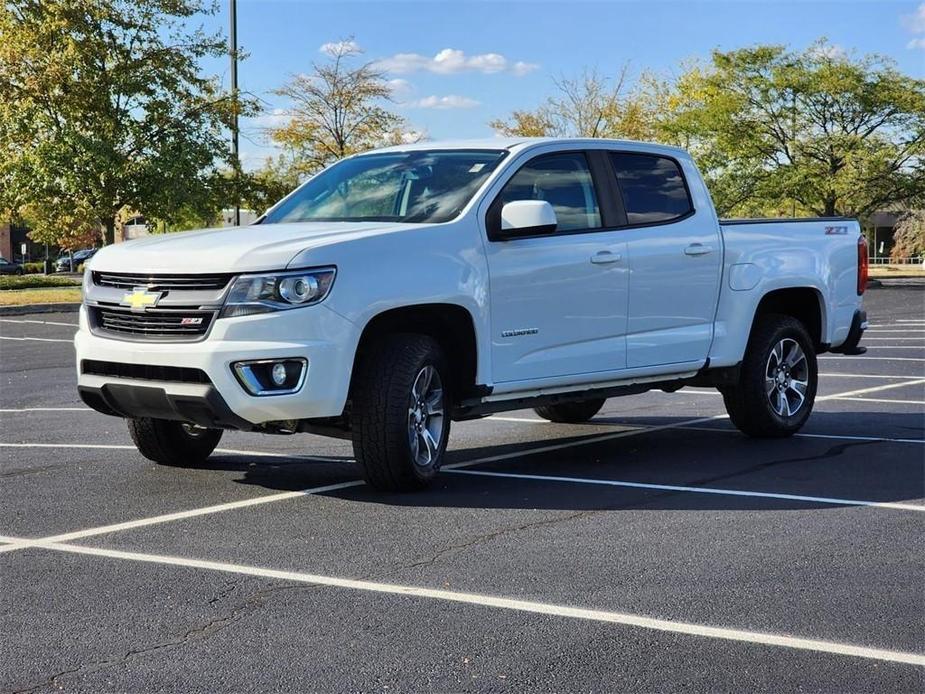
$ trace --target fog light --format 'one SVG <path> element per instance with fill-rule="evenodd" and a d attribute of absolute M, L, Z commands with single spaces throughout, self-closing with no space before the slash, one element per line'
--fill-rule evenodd
<path fill-rule="evenodd" d="M 236 362 L 232 365 L 232 369 L 238 381 L 251 395 L 260 396 L 289 394 L 297 391 L 302 387 L 307 369 L 307 360 L 299 358 L 289 359 L 272 359 Z"/>
<path fill-rule="evenodd" d="M 271 374 L 273 382 L 276 386 L 282 386 L 285 384 L 287 375 L 285 363 L 277 362 L 272 367 Z"/>

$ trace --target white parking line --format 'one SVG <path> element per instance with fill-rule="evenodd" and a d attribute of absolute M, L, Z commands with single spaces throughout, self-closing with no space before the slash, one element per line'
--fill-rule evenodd
<path fill-rule="evenodd" d="M 721 414 L 707 417 L 701 417 L 665 425 L 627 428 L 581 439 L 477 458 L 444 466 L 443 470 L 455 470 L 480 464 L 494 462 L 593 444 L 641 434 L 682 428 L 703 423 L 727 419 L 729 415 Z M 178 513 L 193 516 L 204 515 L 234 508 L 270 502 L 312 493 L 320 493 L 319 489 L 309 489 L 236 502 L 231 505 L 212 506 Z M 26 448 L 30 447 L 47 448 L 132 449 L 134 446 L 93 444 L 0 443 L 0 447 Z M 128 522 L 139 526 L 167 522 L 186 515 L 167 514 Z M 80 537 L 113 532 L 124 527 L 125 523 L 114 526 L 105 526 L 78 531 Z M 841 394 L 846 395 L 878 391 L 908 383 L 902 383 L 868 388 Z M 23 545 L 0 547 L 0 553 L 25 546 Z M 231 450 L 227 452 L 248 455 L 261 455 L 253 452 Z M 346 486 L 362 486 L 362 481 L 342 483 Z M 29 542 L 41 542 L 50 538 L 40 538 Z M 830 399 L 838 396 L 825 396 L 816 400 Z M 284 454 L 272 453 L 267 455 L 289 457 Z M 74 533 L 66 535 L 67 539 L 73 539 Z M 909 383 L 924 382 L 924 378 Z"/>
<path fill-rule="evenodd" d="M 925 665 L 925 655 L 903 651 L 873 648 L 838 642 L 804 638 L 795 636 L 712 626 L 675 620 L 660 619 L 629 613 L 576 607 L 481 594 L 354 579 L 187 558 L 54 543 L 43 543 L 40 548 L 83 555 L 205 570 L 382 594 L 405 596 L 574 619 L 606 623 L 698 637 L 786 648 L 920 666 Z"/>
<path fill-rule="evenodd" d="M 18 337 L 0 336 L 0 340 L 19 341 L 30 341 L 53 342 L 66 343 L 73 344 L 73 339 L 60 339 L 48 338 L 26 337 Z"/>
<path fill-rule="evenodd" d="M 863 441 L 893 443 L 912 444 L 925 445 L 925 439 L 897 438 L 854 435 L 843 435 L 811 433 L 798 432 L 792 436 L 800 438 L 811 438 L 831 440 L 840 440 Z M 682 428 L 686 430 L 708 432 L 720 432 L 732 434 L 739 434 L 738 430 L 734 428 L 716 427 L 704 427 L 691 426 Z"/>
<path fill-rule="evenodd" d="M 837 398 L 841 401 L 849 401 L 875 403 L 897 404 L 918 405 L 925 405 L 925 401 L 921 400 L 882 399 L 876 398 L 850 397 Z"/>
<path fill-rule="evenodd" d="M 819 397 L 816 398 L 817 401 L 833 400 L 887 390 L 897 388 L 916 385 L 925 384 L 925 378 L 919 378 L 917 379 L 871 387 Z"/>
<path fill-rule="evenodd" d="M 122 450 L 136 451 L 138 449 L 133 445 L 101 444 L 72 444 L 0 442 L 0 448 L 44 448 Z M 290 453 L 242 450 L 238 449 L 216 448 L 214 453 L 245 456 L 282 458 L 321 462 L 352 462 L 352 459 L 346 460 L 339 460 L 328 457 L 313 456 Z"/>
<path fill-rule="evenodd" d="M 46 543 L 71 541 L 99 535 L 128 530 L 231 510 L 251 507 L 315 494 L 319 494 L 364 485 L 362 480 L 351 481 L 295 491 L 286 492 L 256 497 L 204 507 L 102 526 L 36 539 L 17 538 L 15 544 L 0 548 L 0 552 L 13 549 L 21 549 Z"/>
<path fill-rule="evenodd" d="M 925 506 L 899 503 L 825 497 L 768 492 L 694 486 L 673 485 L 602 479 L 498 472 L 477 470 L 457 470 L 448 470 L 454 474 L 548 482 L 555 482 L 676 492 L 728 496 L 760 498 L 844 506 L 862 506 L 925 513 Z"/>
<path fill-rule="evenodd" d="M 893 362 L 898 361 L 908 361 L 921 362 L 925 361 L 925 358 L 899 357 L 881 357 L 867 356 L 866 354 L 857 356 L 847 355 L 823 355 L 817 358 L 820 360 L 853 360 L 876 361 L 889 361 Z"/>
<path fill-rule="evenodd" d="M 890 379 L 907 380 L 913 377 L 912 375 L 891 375 L 869 374 L 839 373 L 830 372 L 826 373 L 819 373 L 819 377 L 846 378 L 871 379 Z"/>
<path fill-rule="evenodd" d="M 50 321 L 46 321 L 31 319 L 18 319 L 0 318 L 0 322 L 12 323 L 31 324 L 52 325 L 56 326 L 79 327 L 77 323 L 71 323 Z"/>
<path fill-rule="evenodd" d="M 903 349 L 908 350 L 922 350 L 925 346 L 925 345 L 908 345 L 904 346 L 892 345 L 868 345 L 870 350 L 888 350 L 886 349 L 895 350 Z"/>
<path fill-rule="evenodd" d="M 97 411 L 84 407 L 28 407 L 26 408 L 0 408 L 0 413 L 17 413 L 40 412 L 62 412 L 66 411 L 85 412 L 95 412 Z"/>

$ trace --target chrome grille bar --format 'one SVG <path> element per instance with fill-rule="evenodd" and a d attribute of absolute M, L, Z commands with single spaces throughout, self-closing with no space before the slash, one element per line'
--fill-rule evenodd
<path fill-rule="evenodd" d="M 121 273 L 92 272 L 93 282 L 98 286 L 111 287 L 121 289 L 131 289 L 142 286 L 152 290 L 166 291 L 171 290 L 208 290 L 212 291 L 224 289 L 232 278 L 232 274 L 189 275 L 175 274 L 153 275 Z"/>

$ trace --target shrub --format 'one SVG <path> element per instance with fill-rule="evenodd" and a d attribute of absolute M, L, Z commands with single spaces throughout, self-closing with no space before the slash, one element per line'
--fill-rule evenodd
<path fill-rule="evenodd" d="M 29 274 L 44 273 L 44 262 L 27 262 L 23 264 L 23 269 L 24 273 Z"/>
<path fill-rule="evenodd" d="M 54 287 L 68 287 L 80 285 L 80 280 L 68 277 L 52 276 L 47 276 L 39 274 L 32 274 L 30 275 L 14 276 L 10 275 L 4 276 L 0 276 L 0 290 L 37 288 Z"/>

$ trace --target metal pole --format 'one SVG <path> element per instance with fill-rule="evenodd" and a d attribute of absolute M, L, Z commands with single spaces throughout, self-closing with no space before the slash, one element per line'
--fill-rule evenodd
<path fill-rule="evenodd" d="M 234 198 L 234 226 L 240 226 L 240 203 L 238 193 L 240 163 L 239 152 L 238 103 L 237 55 L 236 18 L 236 0 L 230 0 L 230 23 L 229 46 L 231 61 L 231 84 L 233 109 L 232 132 L 232 147 L 234 171 Z"/>

